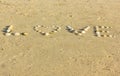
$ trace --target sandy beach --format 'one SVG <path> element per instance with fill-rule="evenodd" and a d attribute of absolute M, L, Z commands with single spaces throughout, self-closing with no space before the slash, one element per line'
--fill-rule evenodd
<path fill-rule="evenodd" d="M 0 0 L 0 27 L 1 31 L 0 36 L 0 76 L 120 76 L 120 29 L 120 0 L 64 0 L 10 0 Z M 110 31 L 110 35 L 111 34 L 115 36 L 114 38 L 104 37 L 96 37 L 94 31 L 94 27 L 96 26 L 100 26 L 113 27 L 106 30 Z M 42 28 L 38 28 L 44 31 L 48 31 L 52 29 L 53 26 L 58 26 L 62 29 L 58 32 L 49 36 L 44 36 L 37 32 L 32 28 L 37 25 L 42 25 L 45 27 L 51 27 L 47 29 Z M 14 26 L 12 32 L 25 32 L 29 34 L 26 36 L 6 36 L 3 34 L 3 30 L 7 25 L 12 25 Z M 90 29 L 84 34 L 80 36 L 78 36 L 66 30 L 66 26 L 68 26 L 68 25 L 74 28 L 75 29 L 81 29 L 86 26 L 90 26 Z"/>

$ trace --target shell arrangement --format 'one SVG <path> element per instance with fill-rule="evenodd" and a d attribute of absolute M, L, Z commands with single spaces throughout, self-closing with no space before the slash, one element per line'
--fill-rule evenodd
<path fill-rule="evenodd" d="M 90 26 L 87 26 L 82 29 L 76 30 L 70 26 L 66 26 L 66 31 L 67 29 L 70 33 L 74 33 L 76 35 L 82 35 L 86 33 L 90 28 Z"/>
<path fill-rule="evenodd" d="M 48 36 L 58 32 L 61 30 L 61 27 L 57 26 L 50 27 L 50 32 L 48 29 L 49 27 L 46 27 L 42 25 L 37 25 L 36 27 L 35 25 L 33 29 L 35 29 L 33 30 L 39 33 L 44 36 Z M 94 26 L 94 30 L 96 38 L 97 37 L 107 37 L 114 38 L 115 36 L 110 34 L 110 31 L 107 30 L 112 28 L 113 27 L 105 26 Z M 20 32 L 13 32 L 13 25 L 8 25 L 10 26 L 6 26 L 3 31 L 5 36 L 12 36 L 10 35 L 15 36 L 20 36 L 23 35 L 21 36 L 26 36 L 29 34 L 25 32 L 18 33 Z M 76 35 L 80 35 L 80 36 L 86 33 L 91 27 L 89 26 L 83 27 L 85 28 L 75 30 L 75 29 L 70 26 L 66 26 L 66 29 L 67 31 Z M 45 27 L 46 30 L 44 30 Z M 44 32 L 47 31 L 49 32 Z"/>
<path fill-rule="evenodd" d="M 20 36 L 20 35 L 24 36 L 28 35 L 28 33 L 22 32 L 23 33 L 15 32 L 16 33 L 12 32 L 13 30 L 13 25 L 8 25 L 10 26 L 6 26 L 6 27 L 3 32 L 4 32 L 4 35 L 7 36 L 12 36 L 10 35 L 16 36 Z"/>
<path fill-rule="evenodd" d="M 105 26 L 96 26 L 94 27 L 95 31 L 95 35 L 98 37 L 108 37 L 113 38 L 114 36 L 110 34 L 109 35 L 110 31 L 106 30 L 111 28 L 113 27 Z"/>
<path fill-rule="evenodd" d="M 34 31 L 35 31 L 41 34 L 41 35 L 48 36 L 55 33 L 59 32 L 61 29 L 61 27 L 56 26 L 55 25 L 51 31 L 47 32 L 42 31 L 42 28 L 49 28 L 42 25 L 38 25 L 34 27 Z M 40 30 L 40 28 L 41 28 L 41 29 Z"/>

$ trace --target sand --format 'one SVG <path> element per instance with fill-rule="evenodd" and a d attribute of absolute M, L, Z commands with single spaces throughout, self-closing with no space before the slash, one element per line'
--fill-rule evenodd
<path fill-rule="evenodd" d="M 120 0 L 0 0 L 0 27 L 1 31 L 0 36 L 0 76 L 120 76 L 120 38 L 120 24 Z M 33 27 L 37 25 L 51 26 L 55 25 L 59 26 L 62 28 L 60 32 L 54 34 L 49 36 L 43 36 L 33 30 Z M 110 26 L 114 28 L 110 29 L 109 29 L 111 34 L 113 34 L 117 37 L 113 38 L 99 38 L 95 36 L 94 37 L 93 27 L 97 25 L 106 26 Z M 65 30 L 65 26 L 69 25 L 75 28 L 75 29 L 84 27 L 89 25 L 91 27 L 88 32 L 81 36 L 77 36 Z M 27 36 L 7 36 L 9 37 L 4 36 L 2 30 L 8 25 L 13 25 L 14 27 L 13 33 L 14 32 L 26 32 L 30 34 Z"/>

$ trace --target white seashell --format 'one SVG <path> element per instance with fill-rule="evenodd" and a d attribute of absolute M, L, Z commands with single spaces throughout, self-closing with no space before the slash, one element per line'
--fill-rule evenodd
<path fill-rule="evenodd" d="M 10 29 L 12 30 L 13 29 L 13 25 L 11 25 L 7 28 Z"/>
<path fill-rule="evenodd" d="M 75 33 L 75 35 L 82 35 L 82 33 Z"/>
<path fill-rule="evenodd" d="M 34 30 L 37 30 L 38 28 L 39 27 L 34 27 Z"/>
<path fill-rule="evenodd" d="M 95 31 L 98 31 L 99 29 L 99 27 L 97 26 L 95 26 Z"/>
<path fill-rule="evenodd" d="M 60 31 L 61 29 L 61 27 L 57 27 L 57 29 L 55 30 Z"/>
<path fill-rule="evenodd" d="M 37 28 L 41 26 L 39 25 L 38 25 L 34 27 L 36 27 Z"/>
<path fill-rule="evenodd" d="M 100 28 L 105 28 L 105 26 L 100 26 Z"/>
<path fill-rule="evenodd" d="M 43 34 L 46 36 L 51 35 L 48 33 Z"/>
<path fill-rule="evenodd" d="M 66 28 L 69 32 L 73 32 L 74 29 L 70 26 L 66 26 Z"/>
<path fill-rule="evenodd" d="M 22 34 L 20 33 L 16 33 L 18 32 L 12 34 L 15 36 L 20 36 Z"/>
<path fill-rule="evenodd" d="M 100 34 L 96 34 L 97 37 L 101 37 L 101 35 Z"/>
<path fill-rule="evenodd" d="M 73 27 L 69 26 L 66 26 L 67 29 L 71 29 Z"/>
<path fill-rule="evenodd" d="M 36 32 L 41 32 L 41 30 L 36 30 Z"/>
<path fill-rule="evenodd" d="M 10 33 L 13 29 L 13 25 L 10 25 L 9 27 L 8 25 L 4 31 L 6 33 Z"/>
<path fill-rule="evenodd" d="M 8 29 L 7 28 L 6 33 L 9 33 L 13 30 Z"/>
<path fill-rule="evenodd" d="M 72 27 L 71 29 L 66 29 L 70 32 L 73 33 L 75 31 Z"/>
<path fill-rule="evenodd" d="M 88 31 L 90 28 L 90 26 L 86 26 L 88 27 L 84 28 L 84 31 Z"/>
<path fill-rule="evenodd" d="M 39 32 L 43 35 L 46 36 L 50 35 L 50 33 L 43 32 Z"/>
<path fill-rule="evenodd" d="M 74 32 L 75 34 L 78 33 L 79 33 L 76 29 Z"/>
<path fill-rule="evenodd" d="M 99 26 L 95 26 L 95 28 L 99 28 Z"/>
<path fill-rule="evenodd" d="M 100 35 L 100 32 L 98 31 L 94 33 L 98 34 L 96 35 Z"/>
<path fill-rule="evenodd" d="M 40 25 L 36 25 L 38 26 L 34 26 L 37 28 L 42 27 Z"/>
<path fill-rule="evenodd" d="M 4 33 L 5 36 L 11 36 L 13 34 L 9 33 Z"/>
<path fill-rule="evenodd" d="M 82 33 L 83 33 L 83 34 L 87 32 L 83 30 L 84 31 L 79 32 Z"/>

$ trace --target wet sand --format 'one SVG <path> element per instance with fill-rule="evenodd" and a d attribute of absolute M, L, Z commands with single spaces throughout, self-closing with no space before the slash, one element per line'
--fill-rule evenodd
<path fill-rule="evenodd" d="M 0 0 L 0 27 L 1 31 L 0 36 L 0 76 L 119 76 L 120 74 L 120 39 L 120 24 L 120 1 L 118 0 L 74 0 L 76 1 L 70 0 L 19 0 L 21 1 L 15 0 Z M 33 27 L 37 25 L 52 26 L 54 26 L 52 25 L 59 26 L 62 28 L 59 32 L 49 36 L 43 36 L 33 30 Z M 113 38 L 99 38 L 95 36 L 93 31 L 94 31 L 93 27 L 97 25 L 106 26 L 111 26 L 110 33 L 115 35 L 117 37 Z M 75 28 L 75 29 L 84 27 L 89 25 L 91 27 L 87 33 L 81 36 L 77 36 L 68 32 L 65 28 L 68 24 L 69 25 Z M 26 32 L 30 34 L 27 36 L 9 36 L 7 37 L 3 35 L 2 29 L 8 25 L 13 25 L 14 27 L 13 33 L 14 32 Z"/>

